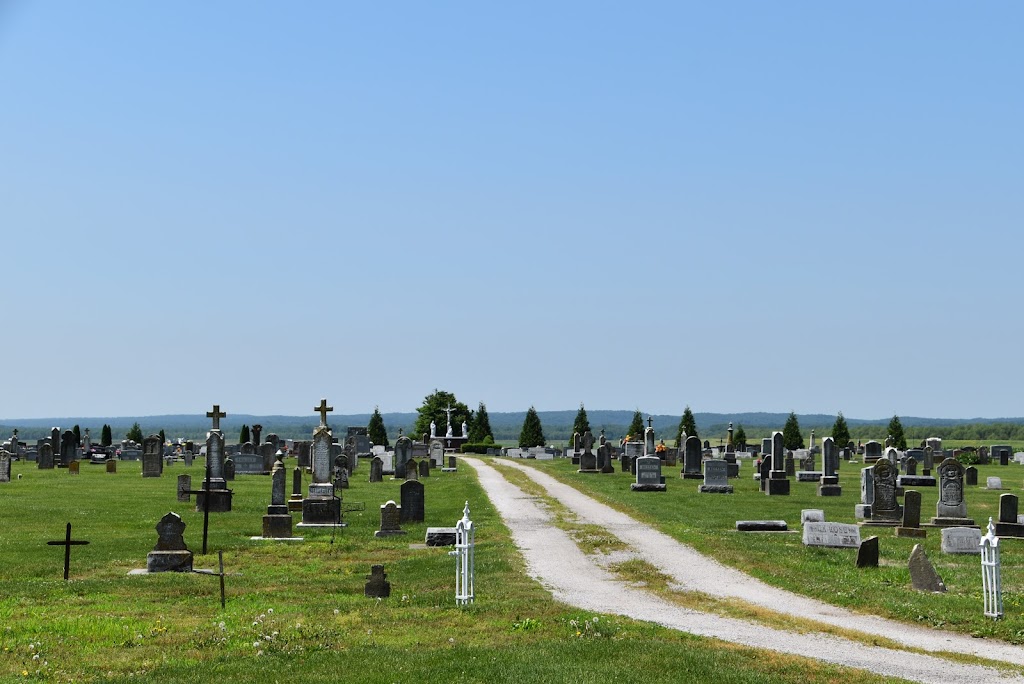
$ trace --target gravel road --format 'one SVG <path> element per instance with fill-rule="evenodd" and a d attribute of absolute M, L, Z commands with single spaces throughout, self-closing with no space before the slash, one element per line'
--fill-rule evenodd
<path fill-rule="evenodd" d="M 584 610 L 625 616 L 725 641 L 807 657 L 913 681 L 940 684 L 990 682 L 1024 682 L 1024 677 L 981 666 L 962 664 L 929 655 L 884 648 L 821 633 L 800 634 L 740 620 L 680 607 L 618 578 L 603 568 L 599 558 L 585 555 L 566 533 L 553 525 L 548 510 L 503 477 L 496 469 L 478 459 L 464 458 L 476 470 L 483 487 L 511 532 L 514 540 L 525 557 L 529 574 L 551 591 L 555 599 Z M 595 500 L 533 468 L 503 459 L 501 463 L 521 470 L 547 490 L 548 494 L 575 512 L 581 521 L 602 526 L 630 546 L 632 553 L 655 566 L 683 588 L 721 597 L 734 597 L 778 612 L 879 636 L 925 651 L 966 653 L 1015 664 L 1024 664 L 1024 648 L 890 621 L 873 616 L 858 614 L 769 586 L 734 569 L 723 566 L 675 540 Z"/>

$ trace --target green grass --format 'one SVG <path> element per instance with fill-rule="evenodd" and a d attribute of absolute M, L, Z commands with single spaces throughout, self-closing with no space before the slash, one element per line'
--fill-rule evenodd
<path fill-rule="evenodd" d="M 725 564 L 742 570 L 772 585 L 855 610 L 876 614 L 915 624 L 962 632 L 980 637 L 994 637 L 1019 644 L 1024 641 L 1024 539 L 1001 540 L 1003 596 L 1006 617 L 998 622 L 983 616 L 980 560 L 978 556 L 941 554 L 941 531 L 932 527 L 925 540 L 896 538 L 891 528 L 862 528 L 862 538 L 878 534 L 880 543 L 880 568 L 856 569 L 856 550 L 804 547 L 799 527 L 801 509 L 822 508 L 828 521 L 852 523 L 860 495 L 859 480 L 862 464 L 841 464 L 842 497 L 817 497 L 815 484 L 792 481 L 790 497 L 767 497 L 752 479 L 751 461 L 744 461 L 733 495 L 698 494 L 699 481 L 679 479 L 680 466 L 665 469 L 667 493 L 636 493 L 628 489 L 633 476 L 623 472 L 601 476 L 578 476 L 568 460 L 529 461 L 528 463 L 645 522 Z M 1005 492 L 1019 493 L 1024 471 L 1020 466 L 979 466 L 979 483 L 991 474 L 1002 477 L 1004 492 L 966 487 L 968 513 L 980 526 L 986 526 L 989 516 L 998 517 L 998 497 Z M 921 593 L 911 588 L 906 561 L 915 543 L 921 542 L 949 590 L 944 594 Z M 790 524 L 790 533 L 738 533 L 734 521 L 745 519 L 784 519 Z M 938 488 L 921 487 L 923 523 L 934 514 Z"/>
<path fill-rule="evenodd" d="M 161 478 L 141 478 L 138 462 L 120 462 L 116 475 L 85 463 L 77 478 L 62 470 L 38 471 L 33 463 L 15 462 L 12 483 L 0 484 L 0 681 L 105 682 L 136 681 L 187 682 L 218 680 L 335 682 L 447 681 L 654 682 L 882 682 L 883 678 L 802 659 L 735 646 L 621 618 L 585 614 L 555 602 L 539 584 L 526 578 L 521 557 L 469 468 L 425 478 L 427 522 L 404 525 L 408 535 L 376 540 L 380 504 L 399 497 L 399 482 L 367 483 L 365 469 L 356 473 L 344 501 L 366 503 L 366 511 L 347 514 L 348 527 L 337 533 L 304 531 L 305 543 L 254 542 L 269 498 L 269 477 L 239 477 L 231 485 L 235 493 L 232 512 L 211 515 L 209 556 L 200 556 L 202 515 L 175 497 L 176 476 L 187 471 L 198 485 L 202 466 L 173 465 Z M 217 577 L 169 573 L 129 577 L 128 570 L 142 567 L 156 540 L 155 524 L 169 510 L 180 514 L 188 526 L 184 534 L 199 569 L 216 567 L 216 550 L 225 551 L 227 607 L 221 610 Z M 409 547 L 422 542 L 426 526 L 453 526 L 468 499 L 477 525 L 477 603 L 462 609 L 454 604 L 454 563 L 445 549 Z M 390 598 L 379 601 L 363 597 L 364 579 L 373 563 L 383 563 L 393 590 Z M 44 544 L 62 538 L 67 521 L 73 522 L 73 537 L 91 541 L 72 550 L 71 582 L 62 581 L 63 549 Z M 584 524 L 579 532 L 595 546 L 609 542 Z"/>

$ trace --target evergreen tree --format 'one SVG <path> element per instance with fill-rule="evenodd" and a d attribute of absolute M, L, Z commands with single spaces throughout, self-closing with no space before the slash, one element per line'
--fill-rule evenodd
<path fill-rule="evenodd" d="M 583 436 L 590 428 L 589 422 L 586 411 L 582 402 L 581 402 L 579 410 L 574 420 L 573 429 L 573 433 L 577 433 Z"/>
<path fill-rule="evenodd" d="M 644 431 L 645 431 L 642 413 L 638 410 L 635 410 L 632 420 L 627 432 L 632 441 L 642 441 L 644 438 Z"/>
<path fill-rule="evenodd" d="M 888 426 L 888 434 L 893 438 L 895 447 L 904 452 L 907 448 L 907 442 L 901 422 L 898 416 L 894 415 Z"/>
<path fill-rule="evenodd" d="M 247 424 L 243 424 L 240 431 L 239 439 L 239 443 L 244 444 L 251 441 L 251 435 L 250 428 Z"/>
<path fill-rule="evenodd" d="M 526 448 L 545 445 L 545 439 L 542 428 L 541 422 L 535 409 L 532 405 L 526 414 L 519 438 L 519 447 Z"/>
<path fill-rule="evenodd" d="M 367 429 L 368 437 L 373 444 L 383 446 L 387 448 L 389 444 L 387 433 L 382 416 L 379 410 L 376 406 L 374 411 L 368 422 Z"/>
<path fill-rule="evenodd" d="M 437 435 L 442 438 L 445 434 L 447 421 L 445 409 L 450 405 L 452 409 L 453 435 L 460 436 L 461 423 L 465 421 L 471 434 L 474 420 L 472 411 L 463 403 L 457 401 L 453 393 L 436 390 L 425 398 L 423 405 L 417 409 L 418 416 L 413 431 L 413 438 L 418 439 L 424 434 L 430 434 L 430 424 L 432 420 L 436 425 Z"/>
<path fill-rule="evenodd" d="M 131 440 L 137 443 L 141 444 L 144 440 L 144 436 L 140 426 L 139 426 L 138 422 L 135 422 L 126 435 L 126 439 Z"/>
<path fill-rule="evenodd" d="M 848 427 L 842 412 L 839 412 L 833 425 L 831 435 L 838 449 L 846 448 L 850 440 L 850 435 Z"/>
<path fill-rule="evenodd" d="M 737 450 L 745 450 L 747 439 L 745 432 L 742 425 L 737 425 L 733 435 L 733 443 Z"/>
<path fill-rule="evenodd" d="M 158 435 L 160 439 L 161 446 L 162 446 L 166 444 L 166 437 L 164 429 L 161 429 L 158 434 Z"/>
<path fill-rule="evenodd" d="M 101 430 L 101 446 L 112 446 L 112 431 L 110 425 L 104 424 Z"/>
<path fill-rule="evenodd" d="M 82 442 L 81 441 L 81 433 L 80 426 L 77 424 L 73 426 L 72 432 L 74 436 L 76 447 L 81 447 Z"/>
<path fill-rule="evenodd" d="M 484 443 L 493 443 L 493 434 L 489 422 L 489 417 L 484 402 L 481 401 L 470 429 L 470 442 L 477 444 Z"/>
<path fill-rule="evenodd" d="M 676 440 L 677 446 L 682 447 L 682 435 L 699 437 L 695 423 L 693 414 L 689 406 L 686 405 L 677 430 Z"/>
<path fill-rule="evenodd" d="M 795 412 L 791 412 L 785 424 L 783 431 L 783 447 L 788 450 L 803 449 L 804 443 L 797 417 Z"/>

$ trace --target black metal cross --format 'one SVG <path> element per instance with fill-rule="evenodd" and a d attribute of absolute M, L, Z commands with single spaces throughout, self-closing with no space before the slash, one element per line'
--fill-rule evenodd
<path fill-rule="evenodd" d="M 208 456 L 206 460 L 205 478 L 202 490 L 186 490 L 182 492 L 191 495 L 195 495 L 204 494 L 203 506 L 204 512 L 202 554 L 207 555 L 208 528 L 210 501 L 210 481 L 211 475 L 212 459 Z M 215 406 L 215 413 L 217 407 Z"/>
<path fill-rule="evenodd" d="M 71 546 L 78 545 L 86 545 L 90 543 L 89 541 L 77 540 L 72 540 L 71 535 L 72 524 L 69 521 L 66 526 L 66 535 L 64 540 L 58 541 L 48 541 L 46 545 L 65 546 L 64 569 L 63 580 L 69 580 L 69 571 Z"/>
<path fill-rule="evenodd" d="M 648 421 L 648 427 L 652 427 L 653 421 L 653 417 L 651 416 L 649 416 Z"/>

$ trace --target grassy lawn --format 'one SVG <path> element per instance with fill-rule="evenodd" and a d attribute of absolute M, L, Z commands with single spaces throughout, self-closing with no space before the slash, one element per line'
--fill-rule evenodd
<path fill-rule="evenodd" d="M 740 479 L 730 480 L 736 489 L 733 495 L 701 494 L 696 491 L 700 481 L 679 479 L 680 466 L 663 469 L 669 491 L 662 493 L 636 493 L 628 489 L 633 476 L 621 472 L 605 475 L 580 475 L 568 460 L 524 461 L 649 524 L 725 564 L 741 569 L 772 585 L 849 608 L 917 624 L 958 631 L 981 637 L 997 637 L 1013 643 L 1024 643 L 1024 539 L 1001 540 L 1003 594 L 1006 617 L 998 622 L 983 616 L 980 560 L 978 556 L 941 554 L 941 531 L 932 527 L 924 540 L 896 538 L 891 528 L 862 528 L 862 539 L 878 534 L 880 545 L 880 568 L 856 569 L 856 550 L 803 547 L 800 531 L 801 509 L 824 509 L 827 521 L 854 523 L 854 505 L 860 501 L 860 464 L 841 463 L 842 497 L 817 497 L 815 484 L 792 481 L 790 496 L 768 497 L 759 491 L 758 483 L 752 480 L 752 462 L 743 460 Z M 966 487 L 968 515 L 983 527 L 990 516 L 997 518 L 1000 493 L 1019 493 L 1024 469 L 1014 464 L 979 466 L 979 483 L 991 475 L 1002 477 L 1004 492 L 987 490 L 983 487 Z M 915 543 L 921 542 L 949 590 L 944 595 L 913 591 L 906 562 Z M 745 519 L 785 519 L 789 524 L 789 533 L 736 533 L 735 521 Z M 922 487 L 922 523 L 934 516 L 938 488 Z"/>
<path fill-rule="evenodd" d="M 270 478 L 252 475 L 235 479 L 233 511 L 210 516 L 210 555 L 200 556 L 202 515 L 175 499 L 176 475 L 188 472 L 199 484 L 203 471 L 199 461 L 190 469 L 175 463 L 159 478 L 142 478 L 138 462 L 120 462 L 117 474 L 106 474 L 101 466 L 83 465 L 77 478 L 64 470 L 39 471 L 34 463 L 14 462 L 12 482 L 0 485 L 0 681 L 106 682 L 131 681 L 192 682 L 219 678 L 229 681 L 387 682 L 432 680 L 462 682 L 546 681 L 559 682 L 882 682 L 880 677 L 687 635 L 618 617 L 584 614 L 552 601 L 544 588 L 524 576 L 523 564 L 505 528 L 466 465 L 456 474 L 435 473 L 425 480 L 427 523 L 405 524 L 409 535 L 376 540 L 380 504 L 399 497 L 399 482 L 368 483 L 364 466 L 353 478 L 345 502 L 366 502 L 366 511 L 347 514 L 348 527 L 338 533 L 304 531 L 305 543 L 255 542 L 269 498 Z M 155 524 L 169 510 L 180 514 L 188 526 L 184 534 L 199 569 L 216 567 L 216 550 L 225 551 L 227 607 L 221 610 L 217 578 L 194 574 L 127 575 L 130 569 L 142 567 L 156 540 Z M 445 549 L 409 547 L 422 542 L 426 526 L 453 526 L 468 499 L 477 528 L 477 603 L 462 609 L 454 604 L 454 563 Z M 377 601 L 363 597 L 365 579 L 372 563 L 384 563 L 393 590 L 390 598 Z M 61 538 L 70 520 L 75 538 L 91 541 L 72 550 L 71 582 L 62 581 L 63 549 L 44 542 Z"/>

